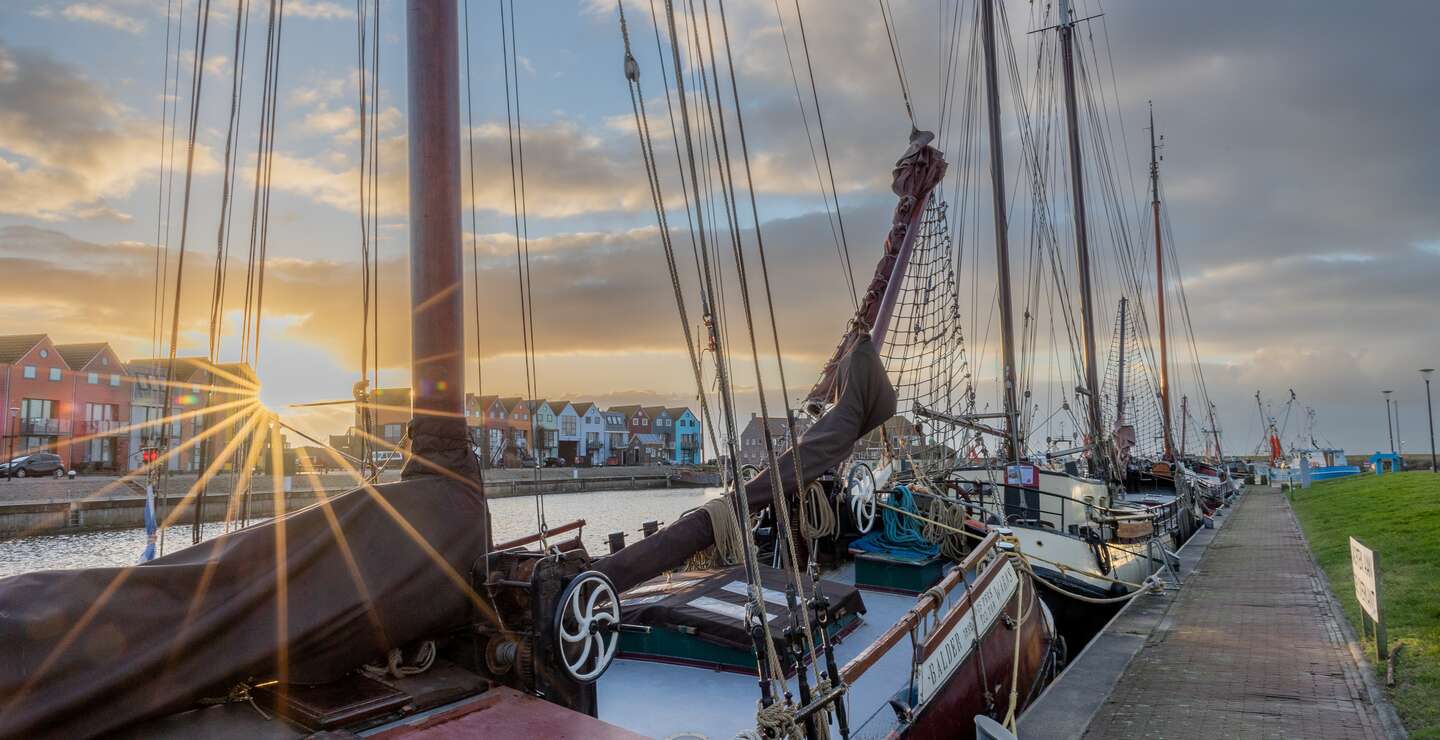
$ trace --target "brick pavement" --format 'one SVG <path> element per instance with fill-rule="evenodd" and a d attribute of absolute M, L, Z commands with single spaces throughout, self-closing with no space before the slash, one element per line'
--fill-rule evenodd
<path fill-rule="evenodd" d="M 1282 493 L 1257 487 L 1244 496 L 1178 595 L 1170 613 L 1132 662 L 1086 731 L 1084 738 L 1382 738 L 1387 737 L 1338 623 L 1322 581 Z"/>

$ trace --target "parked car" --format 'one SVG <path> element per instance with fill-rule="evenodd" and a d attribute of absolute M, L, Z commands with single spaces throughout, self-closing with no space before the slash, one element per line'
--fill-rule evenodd
<path fill-rule="evenodd" d="M 561 458 L 551 456 L 553 457 L 546 457 L 544 461 L 544 467 L 553 468 L 565 467 L 566 465 L 565 461 Z"/>
<path fill-rule="evenodd" d="M 39 452 L 14 458 L 8 462 L 0 463 L 0 477 L 11 477 L 20 478 L 52 475 L 56 478 L 61 478 L 65 476 L 66 470 L 62 460 L 57 454 L 48 452 Z"/>

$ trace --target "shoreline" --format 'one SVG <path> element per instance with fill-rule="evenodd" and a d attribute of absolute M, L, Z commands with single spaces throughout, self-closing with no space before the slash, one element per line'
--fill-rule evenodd
<path fill-rule="evenodd" d="M 0 540 L 143 527 L 145 495 L 127 495 L 88 499 L 57 499 L 0 501 Z M 668 472 L 611 476 L 588 476 L 534 480 L 486 481 L 486 496 L 491 499 L 618 490 L 663 490 L 673 488 L 704 488 L 705 484 L 686 481 Z M 284 494 L 284 511 L 293 511 L 354 489 L 349 487 L 312 490 L 291 490 Z M 205 523 L 224 521 L 230 499 L 229 492 L 215 492 L 204 496 Z M 250 518 L 273 517 L 274 501 L 265 488 L 256 487 L 251 497 Z M 171 509 L 175 523 L 193 521 L 192 501 Z M 172 501 L 184 495 L 172 493 Z"/>

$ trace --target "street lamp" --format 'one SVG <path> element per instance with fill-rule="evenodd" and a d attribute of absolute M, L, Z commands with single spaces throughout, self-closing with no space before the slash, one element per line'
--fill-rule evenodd
<path fill-rule="evenodd" d="M 1433 407 L 1431 402 L 1430 385 L 1431 377 L 1436 370 L 1433 368 L 1426 368 L 1420 370 L 1426 388 L 1427 414 L 1429 422 L 1430 439 L 1432 450 L 1432 472 L 1440 472 L 1440 468 L 1437 468 L 1436 460 L 1437 460 L 1435 441 L 1433 414 Z"/>
<path fill-rule="evenodd" d="M 1395 447 L 1394 430 L 1392 420 L 1390 394 L 1394 392 L 1391 390 L 1381 390 L 1385 400 L 1387 419 L 1387 433 L 1389 437 L 1392 455 L 1395 452 Z"/>
<path fill-rule="evenodd" d="M 14 473 L 9 464 L 14 460 L 14 452 L 15 438 L 18 434 L 18 420 L 20 411 L 20 407 L 11 407 L 9 410 L 10 417 L 15 420 L 9 426 L 14 427 L 10 436 L 9 443 L 9 455 L 7 458 L 6 481 L 13 479 Z"/>

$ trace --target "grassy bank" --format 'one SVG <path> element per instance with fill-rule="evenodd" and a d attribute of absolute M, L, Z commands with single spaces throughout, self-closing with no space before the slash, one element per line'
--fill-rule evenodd
<path fill-rule="evenodd" d="M 1395 688 L 1389 694 L 1412 737 L 1440 740 L 1440 475 L 1428 472 L 1409 472 L 1379 477 L 1371 475 L 1318 483 L 1308 490 L 1297 490 L 1291 500 L 1306 536 L 1356 634 L 1361 635 L 1361 613 L 1354 596 L 1348 539 L 1352 535 L 1380 554 L 1384 607 L 1391 650 L 1403 644 L 1398 663 Z M 1366 641 L 1367 654 L 1374 659 L 1374 642 Z M 1383 681 L 1385 665 L 1375 665 Z"/>

